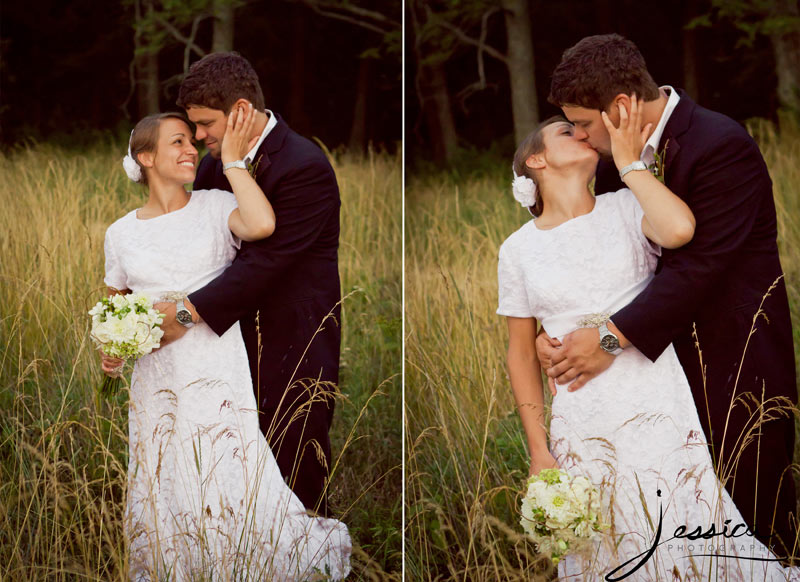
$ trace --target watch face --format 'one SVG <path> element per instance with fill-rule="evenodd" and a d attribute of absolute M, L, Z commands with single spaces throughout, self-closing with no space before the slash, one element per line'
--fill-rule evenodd
<path fill-rule="evenodd" d="M 176 319 L 180 324 L 186 325 L 192 322 L 191 312 L 186 309 L 176 312 Z"/>
<path fill-rule="evenodd" d="M 602 337 L 600 343 L 601 347 L 606 351 L 611 352 L 619 348 L 619 340 L 613 335 L 609 334 Z"/>

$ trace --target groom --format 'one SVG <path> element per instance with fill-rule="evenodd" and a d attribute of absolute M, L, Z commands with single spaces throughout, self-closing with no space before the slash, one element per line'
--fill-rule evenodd
<path fill-rule="evenodd" d="M 270 202 L 276 215 L 276 230 L 271 237 L 255 242 L 243 242 L 235 260 L 222 274 L 183 301 L 189 313 L 182 316 L 188 325 L 201 319 L 219 336 L 239 320 L 248 355 L 261 424 L 284 478 L 306 507 L 327 516 L 326 486 L 331 459 L 329 432 L 334 408 L 332 392 L 337 383 L 340 348 L 340 290 L 338 256 L 340 198 L 335 174 L 320 148 L 291 130 L 282 118 L 266 108 L 259 80 L 249 61 L 235 53 L 213 53 L 193 64 L 179 89 L 177 104 L 185 109 L 190 120 L 196 124 L 196 139 L 203 140 L 209 152 L 200 163 L 193 188 L 231 190 L 219 158 L 229 112 L 241 106 L 246 112 L 252 103 L 256 120 L 249 153 L 239 163 L 248 166 Z M 176 321 L 174 307 L 163 325 L 172 340 L 185 333 L 180 310 Z"/>
<path fill-rule="evenodd" d="M 710 444 L 717 470 L 749 526 L 755 526 L 757 537 L 781 556 L 791 555 L 796 539 L 796 496 L 791 468 L 794 446 L 794 422 L 785 405 L 797 403 L 793 340 L 786 288 L 778 255 L 776 214 L 769 174 L 756 144 L 739 124 L 729 118 L 696 105 L 682 90 L 656 86 L 636 45 L 614 34 L 587 37 L 565 52 L 553 75 L 549 99 L 575 124 L 575 136 L 585 140 L 601 154 L 594 191 L 602 193 L 624 188 L 610 154 L 610 139 L 600 115 L 604 110 L 615 125 L 619 125 L 619 103 L 628 110 L 632 93 L 645 101 L 643 127 L 651 122 L 654 129 L 641 156 L 645 166 L 661 166 L 666 185 L 689 205 L 697 221 L 694 240 L 677 250 L 664 249 L 654 279 L 627 307 L 610 316 L 608 337 L 601 338 L 598 328 L 581 329 L 564 337 L 558 350 L 545 334 L 537 338 L 537 349 L 550 377 L 560 384 L 577 378 L 569 390 L 575 390 L 612 365 L 615 357 L 607 347 L 634 347 L 654 362 L 672 342 L 690 383 L 699 415 Z"/>

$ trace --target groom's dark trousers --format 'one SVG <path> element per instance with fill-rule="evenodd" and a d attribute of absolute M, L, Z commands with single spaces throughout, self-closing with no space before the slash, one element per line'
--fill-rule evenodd
<path fill-rule="evenodd" d="M 306 507 L 327 515 L 327 497 L 324 492 L 331 460 L 329 429 L 333 414 L 332 387 L 337 384 L 340 349 L 340 286 L 338 270 L 338 251 L 340 198 L 335 174 L 320 148 L 297 134 L 278 115 L 278 123 L 263 141 L 254 160 L 256 180 L 275 210 L 276 228 L 273 235 L 261 241 L 243 243 L 233 263 L 216 279 L 188 297 L 203 319 L 219 335 L 239 320 L 249 359 L 262 429 L 269 442 L 285 479 Z M 231 190 L 220 161 L 206 155 L 200 164 L 193 188 Z"/>
<path fill-rule="evenodd" d="M 696 233 L 690 244 L 675 250 L 664 249 L 653 281 L 633 302 L 612 316 L 612 320 L 639 351 L 654 361 L 672 342 L 690 383 L 703 427 L 709 440 L 717 471 L 749 526 L 755 525 L 758 539 L 773 546 L 780 556 L 790 555 L 798 532 L 792 521 L 798 506 L 791 468 L 794 445 L 794 423 L 791 414 L 779 407 L 797 402 L 793 340 L 786 288 L 778 255 L 776 214 L 770 177 L 757 146 L 742 126 L 725 116 L 698 106 L 679 90 L 680 100 L 665 128 L 658 151 L 664 151 L 665 184 L 688 204 L 696 218 Z M 614 191 L 623 187 L 613 163 L 599 162 L 595 192 Z M 691 529 L 702 524 L 686 524 Z"/>

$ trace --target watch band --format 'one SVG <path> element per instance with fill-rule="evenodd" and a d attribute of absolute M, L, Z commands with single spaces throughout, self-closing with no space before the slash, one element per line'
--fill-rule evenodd
<path fill-rule="evenodd" d="M 619 172 L 620 179 L 623 179 L 625 175 L 632 171 L 639 171 L 648 169 L 645 163 L 640 160 L 638 160 L 622 168 Z"/>
<path fill-rule="evenodd" d="M 600 345 L 603 350 L 615 356 L 619 355 L 623 352 L 623 348 L 619 344 L 619 338 L 609 330 L 607 326 L 607 322 L 604 322 L 599 325 L 598 329 L 600 336 Z M 606 344 L 611 344 L 610 346 Z"/>
<path fill-rule="evenodd" d="M 247 165 L 242 159 L 227 163 L 223 165 L 223 172 L 233 168 L 237 168 L 247 170 Z"/>
<path fill-rule="evenodd" d="M 191 313 L 185 305 L 183 299 L 176 302 L 176 321 L 180 324 L 187 328 L 190 328 L 195 325 L 192 319 Z M 188 314 L 188 321 L 183 321 L 187 317 L 179 317 L 179 314 Z"/>

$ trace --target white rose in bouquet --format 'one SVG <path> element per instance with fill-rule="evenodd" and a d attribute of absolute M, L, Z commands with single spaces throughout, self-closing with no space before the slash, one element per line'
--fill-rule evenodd
<path fill-rule="evenodd" d="M 561 469 L 546 469 L 528 479 L 526 493 L 521 502 L 521 524 L 524 530 L 537 545 L 540 552 L 548 555 L 556 565 L 565 554 L 578 552 L 589 547 L 597 534 L 608 527 L 601 521 L 600 492 L 584 477 L 572 477 Z"/>
<path fill-rule="evenodd" d="M 101 299 L 88 313 L 92 319 L 92 327 L 90 335 L 97 346 L 107 355 L 127 360 L 134 359 L 151 352 L 159 347 L 163 332 L 160 327 L 164 315 L 153 308 L 153 300 L 144 293 L 132 293 L 127 295 L 118 294 Z M 120 379 L 106 376 L 100 391 L 107 396 L 114 394 L 118 391 Z"/>

